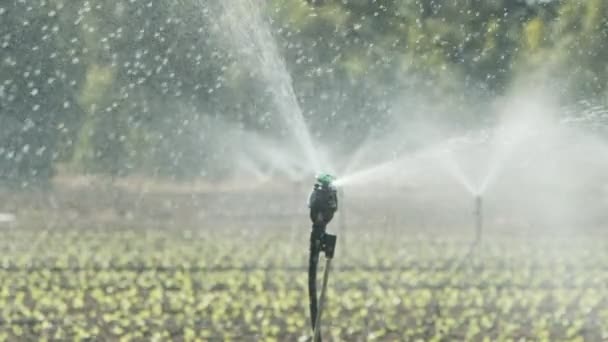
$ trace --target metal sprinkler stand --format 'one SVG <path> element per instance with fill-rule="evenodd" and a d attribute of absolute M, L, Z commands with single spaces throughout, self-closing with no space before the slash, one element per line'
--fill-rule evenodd
<path fill-rule="evenodd" d="M 331 264 L 334 254 L 337 236 L 325 233 L 327 225 L 331 220 L 338 207 L 337 191 L 335 187 L 332 183 L 334 179 L 331 175 L 319 175 L 309 198 L 308 204 L 310 211 L 310 217 L 313 223 L 310 241 L 310 252 L 308 278 L 309 284 L 309 292 L 311 319 L 311 323 L 313 331 L 313 342 L 321 342 L 321 334 L 320 330 L 322 313 L 326 296 L 326 290 Z M 325 253 L 326 261 L 320 300 L 317 302 L 316 283 L 316 275 L 318 267 L 319 256 L 321 252 Z"/>
<path fill-rule="evenodd" d="M 321 292 L 319 300 L 318 310 L 315 318 L 315 322 L 313 326 L 313 342 L 321 342 L 321 320 L 324 306 L 325 302 L 328 279 L 335 248 L 337 237 L 334 235 L 325 234 L 325 251 L 326 261 L 322 285 Z"/>

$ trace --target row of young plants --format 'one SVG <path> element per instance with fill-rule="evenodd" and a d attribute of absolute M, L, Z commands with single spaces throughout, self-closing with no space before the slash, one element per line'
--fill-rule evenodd
<path fill-rule="evenodd" d="M 56 339 L 155 340 L 299 340 L 310 336 L 305 265 L 306 250 L 296 237 L 290 245 L 275 244 L 277 237 L 289 239 L 290 233 L 271 232 L 247 234 L 108 229 L 92 231 L 76 230 L 39 231 L 28 229 L 7 231 L 0 245 L 0 340 Z M 332 340 L 551 340 L 576 339 L 599 340 L 608 338 L 608 300 L 605 289 L 608 273 L 606 253 L 602 242 L 594 238 L 569 241 L 526 241 L 528 248 L 514 248 L 512 239 L 492 240 L 465 259 L 468 245 L 460 240 L 403 237 L 394 239 L 367 239 L 364 244 L 350 240 L 336 257 L 335 267 L 330 280 L 324 335 Z"/>

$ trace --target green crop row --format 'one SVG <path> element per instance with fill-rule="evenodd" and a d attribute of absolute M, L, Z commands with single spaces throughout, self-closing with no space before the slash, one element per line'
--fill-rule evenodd
<path fill-rule="evenodd" d="M 212 232 L 132 230 L 72 230 L 40 231 L 28 229 L 6 231 L 0 247 L 0 340 L 64 339 L 221 341 L 226 340 L 305 340 L 310 336 L 306 272 L 307 232 Z M 340 245 L 330 280 L 323 333 L 327 340 L 577 340 L 599 340 L 608 338 L 608 259 L 604 243 L 597 239 L 585 238 L 566 240 L 527 240 L 502 237 L 488 240 L 474 253 L 467 256 L 469 246 L 465 240 L 402 236 L 396 239 L 369 238 Z"/>

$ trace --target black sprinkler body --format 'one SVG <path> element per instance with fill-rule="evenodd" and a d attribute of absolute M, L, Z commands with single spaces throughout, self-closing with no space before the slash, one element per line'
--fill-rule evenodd
<path fill-rule="evenodd" d="M 308 204 L 310 211 L 310 217 L 313 224 L 313 229 L 316 227 L 326 226 L 332 219 L 338 208 L 337 188 L 332 184 L 333 180 L 333 177 L 329 175 L 322 175 L 317 178 L 317 182 L 314 184 L 313 189 L 309 197 Z"/>

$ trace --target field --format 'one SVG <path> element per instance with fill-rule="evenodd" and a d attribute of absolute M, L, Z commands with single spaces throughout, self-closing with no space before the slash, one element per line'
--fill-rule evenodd
<path fill-rule="evenodd" d="M 305 217 L 277 218 L 276 223 L 260 217 L 208 217 L 200 223 L 159 217 L 146 221 L 135 212 L 120 220 L 107 213 L 93 220 L 76 215 L 73 220 L 50 220 L 51 210 L 32 204 L 29 217 L 12 226 L 3 227 L 0 245 L 0 340 L 38 340 L 41 335 L 49 340 L 100 340 L 303 341 L 310 337 L 306 280 L 308 224 Z M 329 284 L 329 300 L 323 326 L 325 340 L 341 341 L 456 340 L 584 340 L 595 341 L 608 339 L 608 246 L 602 233 L 561 236 L 488 233 L 480 249 L 466 257 L 470 242 L 466 235 L 417 232 L 396 226 L 385 230 L 367 230 L 354 224 L 348 231 L 342 231 Z M 61 202 L 55 205 L 63 209 L 67 205 Z"/>

